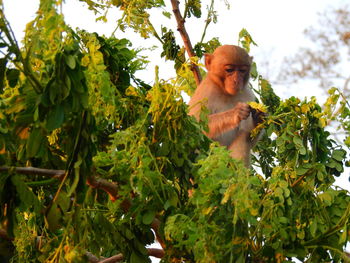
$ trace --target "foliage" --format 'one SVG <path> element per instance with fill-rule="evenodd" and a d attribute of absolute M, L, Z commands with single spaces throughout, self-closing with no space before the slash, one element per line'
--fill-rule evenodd
<path fill-rule="evenodd" d="M 333 186 L 334 178 L 342 173 L 348 157 L 345 150 L 332 139 L 326 129 L 328 122 L 336 117 L 347 134 L 345 145 L 350 148 L 350 134 L 349 105 L 337 89 L 330 90 L 330 96 L 323 108 L 318 105 L 316 99 L 302 100 L 293 97 L 283 101 L 275 95 L 270 84 L 254 70 L 251 75 L 259 80 L 258 92 L 265 106 L 254 105 L 268 111 L 265 121 L 258 128 L 265 128 L 265 134 L 255 149 L 254 169 L 246 169 L 241 162 L 231 159 L 227 150 L 210 141 L 201 131 L 206 128 L 205 120 L 199 123 L 187 115 L 188 109 L 181 96 L 182 91 L 190 88 L 188 64 L 184 59 L 178 69 L 179 78 L 169 81 L 160 80 L 157 71 L 154 84 L 150 86 L 135 77 L 135 72 L 144 68 L 146 62 L 126 39 L 108 38 L 84 31 L 74 31 L 65 24 L 63 15 L 59 13 L 59 1 L 42 1 L 36 18 L 27 26 L 24 46 L 20 49 L 1 9 L 1 28 L 0 101 L 0 230 L 5 230 L 7 235 L 0 235 L 0 259 L 6 261 L 12 258 L 13 262 L 92 262 L 91 253 L 98 257 L 109 257 L 122 253 L 125 262 L 151 262 L 146 246 L 155 242 L 151 227 L 165 243 L 163 262 L 286 262 L 294 258 L 310 262 L 343 262 L 347 260 L 343 251 L 349 237 L 350 195 L 346 190 Z M 143 36 L 155 33 L 148 23 L 148 9 L 164 7 L 164 1 L 102 1 L 85 1 L 95 11 L 113 6 L 119 7 L 125 12 L 120 27 L 131 26 Z M 164 57 L 176 60 L 183 48 L 178 46 L 171 30 L 164 30 L 162 36 Z M 199 1 L 188 1 L 187 16 L 200 16 L 202 8 Z M 244 29 L 240 36 L 246 48 L 255 43 Z M 213 47 L 202 43 L 199 50 Z"/>

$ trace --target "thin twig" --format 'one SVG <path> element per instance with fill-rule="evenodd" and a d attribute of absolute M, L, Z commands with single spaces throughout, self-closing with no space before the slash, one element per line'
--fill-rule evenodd
<path fill-rule="evenodd" d="M 212 20 L 211 16 L 213 16 L 214 0 L 211 0 L 211 2 L 208 12 L 207 19 L 204 21 L 206 21 L 202 35 L 200 42 L 201 43 L 203 42 L 206 34 L 207 29 Z"/>
<path fill-rule="evenodd" d="M 182 16 L 179 9 L 179 1 L 177 0 L 171 0 L 172 8 L 173 8 L 173 12 L 177 22 L 177 29 L 179 32 L 181 36 L 187 53 L 189 57 L 195 57 L 195 54 L 189 37 L 184 24 L 185 24 L 185 20 Z M 200 73 L 199 68 L 195 63 L 191 62 L 191 69 L 194 75 L 194 76 L 197 86 L 199 85 L 202 79 Z"/>

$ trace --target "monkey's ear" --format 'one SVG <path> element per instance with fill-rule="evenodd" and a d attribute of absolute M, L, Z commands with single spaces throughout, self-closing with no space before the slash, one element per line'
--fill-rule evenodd
<path fill-rule="evenodd" d="M 206 53 L 207 54 L 204 54 L 205 59 L 205 63 L 206 69 L 209 71 L 210 70 L 210 66 L 212 61 L 213 55 L 211 54 Z"/>
<path fill-rule="evenodd" d="M 255 57 L 251 56 L 249 58 L 250 66 L 252 64 L 253 60 L 253 58 Z"/>

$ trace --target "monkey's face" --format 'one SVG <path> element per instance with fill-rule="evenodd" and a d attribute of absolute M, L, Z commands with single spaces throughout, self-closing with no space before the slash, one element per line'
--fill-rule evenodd
<path fill-rule="evenodd" d="M 250 71 L 250 67 L 252 59 L 245 50 L 237 46 L 231 45 L 225 45 L 216 49 L 213 54 L 207 54 L 205 63 L 208 70 L 208 75 L 216 84 L 220 86 L 224 93 L 234 96 L 243 89 L 248 83 Z"/>
<path fill-rule="evenodd" d="M 249 74 L 250 66 L 248 65 L 239 65 L 229 64 L 224 66 L 225 77 L 224 80 L 224 92 L 230 95 L 235 95 L 240 91 L 247 85 L 249 78 Z"/>

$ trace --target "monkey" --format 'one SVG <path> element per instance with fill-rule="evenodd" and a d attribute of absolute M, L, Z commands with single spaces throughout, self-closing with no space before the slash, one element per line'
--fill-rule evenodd
<path fill-rule="evenodd" d="M 189 115 L 194 116 L 198 121 L 203 104 L 209 110 L 208 121 L 208 126 L 209 130 L 206 135 L 229 149 L 231 157 L 243 161 L 246 167 L 250 167 L 250 151 L 257 141 L 258 136 L 252 139 L 250 133 L 262 119 L 253 112 L 247 102 L 251 101 L 255 101 L 255 96 L 248 85 L 252 59 L 243 48 L 233 45 L 224 45 L 219 47 L 211 54 L 205 54 L 205 66 L 208 72 L 206 77 L 200 84 L 195 91 L 189 102 Z"/>

